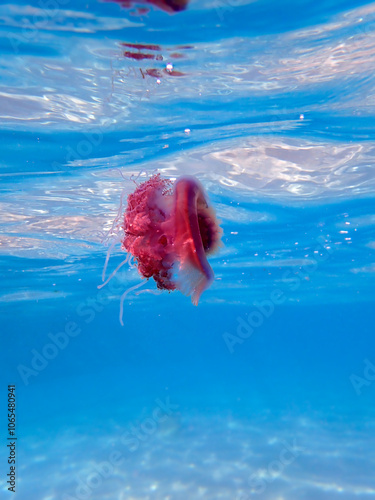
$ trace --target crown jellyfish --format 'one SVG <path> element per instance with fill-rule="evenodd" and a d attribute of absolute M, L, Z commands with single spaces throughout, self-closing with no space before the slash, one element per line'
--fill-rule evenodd
<path fill-rule="evenodd" d="M 123 228 L 125 234 L 121 247 L 134 256 L 140 274 L 146 278 L 153 278 L 160 290 L 179 290 L 186 295 L 190 295 L 194 305 L 198 304 L 201 295 L 211 284 L 215 275 L 206 257 L 219 248 L 222 232 L 213 209 L 209 207 L 203 188 L 196 178 L 188 176 L 179 178 L 175 183 L 157 174 L 139 185 L 133 193 L 129 195 L 127 207 L 125 211 Z"/>

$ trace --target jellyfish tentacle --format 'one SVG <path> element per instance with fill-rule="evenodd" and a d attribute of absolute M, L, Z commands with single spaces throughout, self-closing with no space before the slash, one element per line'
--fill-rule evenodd
<path fill-rule="evenodd" d="M 130 258 L 130 254 L 127 254 L 126 258 L 122 261 L 110 275 L 105 282 L 100 285 L 97 286 L 98 290 L 102 288 L 116 275 L 120 268 L 128 262 Z"/>
<path fill-rule="evenodd" d="M 120 310 L 119 315 L 120 323 L 123 327 L 124 326 L 123 319 L 123 307 L 124 301 L 127 295 L 132 292 L 132 291 L 137 289 L 144 285 L 147 282 L 145 281 L 141 281 L 141 282 L 134 286 L 129 288 L 121 295 L 120 302 Z"/>

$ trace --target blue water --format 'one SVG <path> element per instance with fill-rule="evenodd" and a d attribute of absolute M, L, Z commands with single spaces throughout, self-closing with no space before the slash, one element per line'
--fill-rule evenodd
<path fill-rule="evenodd" d="M 375 203 L 375 2 L 334 0 L 190 0 L 187 10 L 171 15 L 153 6 L 145 13 L 110 2 L 58 0 L 49 2 L 34 0 L 0 5 L 1 282 L 1 403 L 0 498 L 26 500 L 358 500 L 375 498 L 375 307 Z M 172 179 L 184 174 L 194 175 L 202 182 L 224 230 L 222 249 L 210 259 L 216 279 L 196 308 L 179 292 L 156 294 L 153 282 L 126 295 L 122 327 L 119 318 L 121 294 L 142 281 L 135 268 L 126 264 L 106 287 L 99 291 L 112 226 L 122 198 L 134 190 L 134 176 L 142 180 L 155 172 Z M 16 493 L 8 492 L 7 385 L 15 383 L 17 404 Z M 118 243 L 110 254 L 107 277 L 125 257 Z"/>

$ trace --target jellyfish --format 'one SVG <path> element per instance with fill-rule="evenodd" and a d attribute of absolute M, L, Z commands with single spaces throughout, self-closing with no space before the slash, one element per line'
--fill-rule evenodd
<path fill-rule="evenodd" d="M 147 279 L 153 278 L 159 290 L 178 291 L 190 296 L 193 304 L 197 305 L 201 295 L 211 284 L 214 278 L 214 273 L 206 257 L 215 252 L 220 246 L 222 232 L 213 208 L 209 206 L 203 188 L 197 179 L 191 176 L 184 176 L 173 182 L 156 174 L 137 186 L 136 190 L 129 195 L 123 221 L 124 236 L 121 248 L 133 255 L 140 275 Z"/>

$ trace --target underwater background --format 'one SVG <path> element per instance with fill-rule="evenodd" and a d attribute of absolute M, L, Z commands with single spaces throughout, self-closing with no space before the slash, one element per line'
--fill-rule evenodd
<path fill-rule="evenodd" d="M 88 0 L 13 0 L 0 6 L 1 284 L 1 401 L 0 498 L 26 500 L 251 500 L 358 500 L 375 498 L 375 287 L 375 172 L 375 2 L 355 0 L 191 0 L 183 11 L 170 13 L 154 5 Z M 167 179 L 190 173 L 201 181 L 224 229 L 221 250 L 209 259 L 216 277 L 196 308 L 181 292 L 159 292 L 151 279 L 144 288 L 130 290 L 142 280 L 133 265 L 124 265 L 107 286 L 98 290 L 109 245 L 116 242 L 111 228 L 121 205 L 138 182 L 157 172 Z M 16 493 L 8 492 L 7 384 L 16 385 Z M 107 277 L 126 257 L 118 242 L 111 251 Z M 119 320 L 120 298 L 125 291 L 123 325 Z"/>

